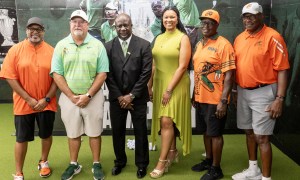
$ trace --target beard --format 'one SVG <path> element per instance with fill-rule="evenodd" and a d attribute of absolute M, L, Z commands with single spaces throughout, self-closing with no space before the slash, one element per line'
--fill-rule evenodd
<path fill-rule="evenodd" d="M 40 43 L 43 39 L 41 37 L 37 36 L 31 36 L 27 38 L 31 41 L 29 42 L 36 43 Z"/>
<path fill-rule="evenodd" d="M 74 30 L 73 34 L 76 36 L 82 36 L 83 35 L 83 31 L 81 30 Z"/>

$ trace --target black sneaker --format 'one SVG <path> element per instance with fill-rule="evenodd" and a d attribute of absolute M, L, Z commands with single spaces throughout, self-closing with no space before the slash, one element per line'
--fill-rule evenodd
<path fill-rule="evenodd" d="M 192 170 L 196 172 L 200 172 L 206 170 L 207 170 L 211 167 L 212 163 L 212 160 L 210 159 L 206 159 L 202 161 L 202 162 L 195 165 L 191 168 Z"/>
<path fill-rule="evenodd" d="M 202 176 L 200 180 L 216 180 L 220 179 L 224 177 L 222 170 L 220 167 L 211 166 L 207 173 Z"/>

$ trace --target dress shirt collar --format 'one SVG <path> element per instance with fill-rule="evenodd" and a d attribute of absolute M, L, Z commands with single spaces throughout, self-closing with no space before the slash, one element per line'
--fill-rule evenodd
<path fill-rule="evenodd" d="M 126 40 L 124 41 L 128 42 L 127 43 L 128 46 L 132 37 L 132 33 L 129 38 Z M 125 40 L 119 39 L 121 38 L 118 38 L 121 45 L 123 44 L 121 43 Z"/>

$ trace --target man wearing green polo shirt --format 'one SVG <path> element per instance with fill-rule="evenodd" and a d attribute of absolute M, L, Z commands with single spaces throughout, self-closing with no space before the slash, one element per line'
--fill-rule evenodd
<path fill-rule="evenodd" d="M 102 24 L 101 27 L 101 35 L 105 42 L 105 43 L 111 40 L 115 37 L 117 36 L 117 34 L 115 26 L 115 20 L 118 14 L 118 8 L 113 2 L 109 2 L 105 7 L 105 14 L 107 21 Z"/>
<path fill-rule="evenodd" d="M 61 110 L 61 117 L 66 129 L 68 140 L 70 155 L 70 163 L 68 167 L 62 175 L 61 180 L 72 179 L 73 175 L 78 174 L 81 170 L 82 166 L 77 162 L 81 141 L 81 136 L 84 134 L 88 136 L 93 159 L 93 166 L 92 171 L 95 180 L 105 179 L 100 162 L 101 140 L 101 134 L 103 130 L 103 118 L 104 96 L 101 88 L 106 78 L 106 74 L 109 70 L 108 59 L 105 48 L 102 43 L 88 33 L 88 18 L 84 11 L 80 10 L 76 10 L 71 14 L 70 27 L 71 34 L 57 43 L 55 48 L 52 60 L 51 69 L 50 73 L 53 77 L 57 85 L 62 92 L 59 99 L 59 103 Z"/>
<path fill-rule="evenodd" d="M 165 7 L 165 5 L 163 1 L 159 0 L 153 0 L 153 2 L 151 4 L 152 12 L 153 12 L 155 16 L 155 20 L 153 22 L 150 26 L 150 29 L 152 33 L 154 36 L 155 37 L 160 34 L 162 33 L 161 30 L 161 24 L 162 12 Z"/>

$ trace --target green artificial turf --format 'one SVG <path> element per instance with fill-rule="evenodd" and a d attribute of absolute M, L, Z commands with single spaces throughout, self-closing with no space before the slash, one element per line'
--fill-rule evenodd
<path fill-rule="evenodd" d="M 0 180 L 7 180 L 12 179 L 12 175 L 15 171 L 14 160 L 14 150 L 15 136 L 11 136 L 14 132 L 12 109 L 12 104 L 0 104 Z M 233 174 L 242 170 L 248 166 L 247 154 L 244 135 L 224 135 L 224 144 L 223 155 L 221 164 L 223 171 L 225 180 L 229 180 Z M 166 180 L 175 180 L 179 179 L 190 180 L 198 180 L 205 172 L 196 173 L 190 170 L 191 166 L 197 163 L 203 158 L 201 155 L 204 151 L 203 141 L 201 135 L 194 135 L 192 141 L 192 149 L 191 154 L 184 157 L 180 154 L 179 164 L 175 163 L 161 179 Z M 122 173 L 117 176 L 111 176 L 111 169 L 113 166 L 114 154 L 113 152 L 111 136 L 102 136 L 102 143 L 101 162 L 107 179 L 124 180 L 132 180 L 136 179 L 136 168 L 134 162 L 134 151 L 127 149 L 128 162 Z M 54 136 L 52 148 L 49 157 L 49 162 L 53 171 L 52 175 L 46 179 L 53 180 L 59 180 L 61 175 L 69 163 L 69 156 L 66 136 Z M 273 145 L 273 157 L 272 180 L 300 180 L 300 167 L 275 147 Z M 29 143 L 28 151 L 25 162 L 24 173 L 26 180 L 36 180 L 40 179 L 37 168 L 37 164 L 40 157 L 40 141 L 38 137 L 34 141 Z M 79 156 L 79 162 L 83 167 L 82 172 L 72 178 L 75 180 L 82 180 L 93 179 L 91 171 L 92 163 L 92 158 L 88 142 L 88 137 L 84 136 Z M 153 169 L 158 159 L 159 151 L 150 151 L 150 163 L 148 169 L 148 173 Z M 181 142 L 178 140 L 177 148 L 181 151 Z M 144 179 L 151 179 L 148 174 Z M 127 137 L 132 139 L 132 136 Z"/>

